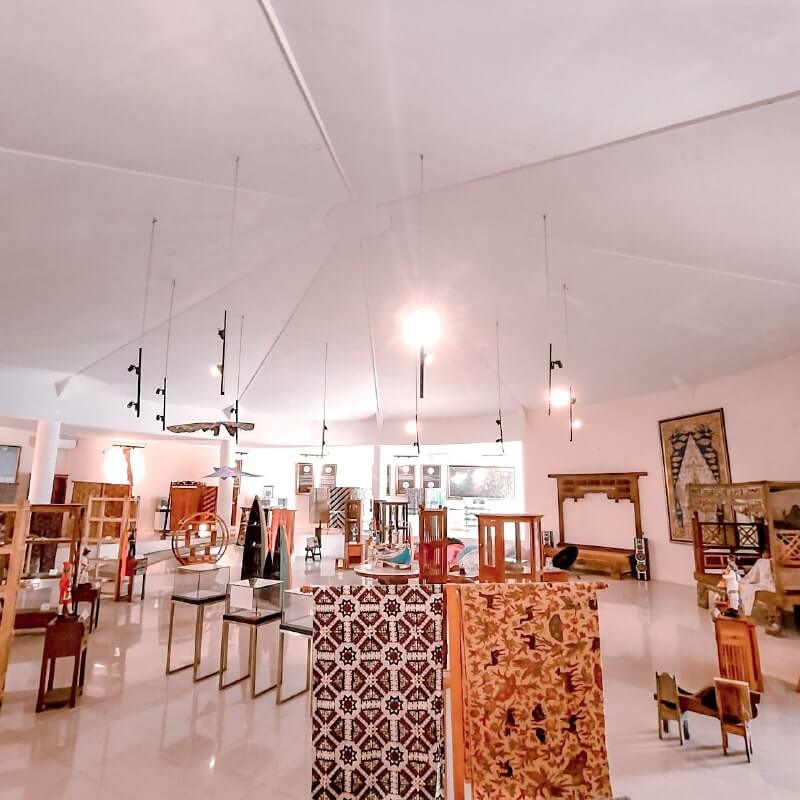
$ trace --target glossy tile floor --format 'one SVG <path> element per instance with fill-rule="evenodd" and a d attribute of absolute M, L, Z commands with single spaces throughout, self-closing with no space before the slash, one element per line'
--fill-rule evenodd
<path fill-rule="evenodd" d="M 193 685 L 190 670 L 166 677 L 164 672 L 171 577 L 160 564 L 148 577 L 148 596 L 143 604 L 103 603 L 100 628 L 91 636 L 85 693 L 77 708 L 33 714 L 41 651 L 41 636 L 29 635 L 15 639 L 5 701 L 0 717 L 0 799 L 59 800 L 68 798 L 129 800 L 269 797 L 278 800 L 309 798 L 310 725 L 308 695 L 276 707 L 273 692 L 251 701 L 244 683 L 219 692 L 216 677 Z M 747 766 L 738 738 L 732 739 L 735 755 L 723 757 L 718 725 L 713 719 L 691 718 L 691 741 L 682 749 L 675 738 L 659 742 L 652 698 L 655 669 L 676 671 L 682 686 L 693 690 L 711 681 L 716 670 L 713 631 L 708 614 L 695 606 L 693 588 L 664 583 L 641 584 L 615 581 L 602 595 L 601 616 L 608 738 L 614 791 L 637 800 L 676 798 L 783 800 L 800 796 L 800 695 L 792 691 L 800 673 L 800 641 L 795 634 L 778 640 L 759 632 L 767 689 L 753 730 L 755 760 Z M 295 565 L 295 584 L 338 581 L 331 560 L 307 568 L 300 558 Z M 175 658 L 189 658 L 193 620 L 189 609 L 181 609 Z M 208 614 L 206 664 L 213 670 L 219 647 L 219 611 Z M 302 685 L 303 645 L 298 639 L 290 656 L 287 681 Z M 230 668 L 237 669 L 237 644 L 232 639 Z M 272 641 L 264 636 L 264 659 Z M 266 679 L 269 665 L 265 659 L 262 674 Z"/>

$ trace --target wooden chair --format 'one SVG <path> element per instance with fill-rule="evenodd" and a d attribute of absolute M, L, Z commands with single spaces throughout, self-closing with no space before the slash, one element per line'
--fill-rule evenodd
<path fill-rule="evenodd" d="M 48 708 L 67 705 L 71 708 L 75 707 L 78 694 L 83 692 L 88 639 L 88 631 L 82 620 L 72 617 L 58 617 L 47 626 L 44 643 L 36 708 L 36 714 Z M 57 658 L 74 658 L 71 686 L 53 688 Z"/>
<path fill-rule="evenodd" d="M 750 729 L 750 722 L 754 716 L 750 696 L 750 687 L 747 682 L 720 678 L 715 678 L 714 683 L 721 730 L 723 753 L 728 756 L 728 734 L 739 735 L 744 738 L 747 760 L 749 764 L 753 750 Z"/>
<path fill-rule="evenodd" d="M 432 584 L 444 584 L 448 582 L 447 535 L 447 509 L 426 509 L 419 507 L 419 578 L 421 583 Z"/>
<path fill-rule="evenodd" d="M 656 673 L 656 698 L 658 714 L 658 728 L 659 738 L 663 740 L 663 734 L 669 732 L 669 722 L 675 720 L 678 724 L 678 728 L 680 743 L 682 747 L 685 739 L 690 739 L 687 714 L 681 710 L 679 692 L 675 676 L 665 673 Z"/>
<path fill-rule="evenodd" d="M 348 570 L 351 566 L 362 562 L 362 505 L 359 499 L 348 499 L 345 504 L 344 529 L 344 568 Z"/>
<path fill-rule="evenodd" d="M 753 691 L 763 693 L 764 685 L 755 625 L 749 617 L 727 617 L 721 616 L 714 620 L 720 677 L 733 680 L 747 682 Z"/>

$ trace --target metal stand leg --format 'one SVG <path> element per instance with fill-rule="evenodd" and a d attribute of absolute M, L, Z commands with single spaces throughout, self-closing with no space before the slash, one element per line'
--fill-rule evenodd
<path fill-rule="evenodd" d="M 281 694 L 284 670 L 285 642 L 285 634 L 282 630 L 279 635 L 279 649 L 278 678 L 276 698 L 276 704 L 281 704 L 309 691 L 311 684 L 311 665 L 312 643 L 310 637 L 305 636 L 301 637 L 307 639 L 307 651 L 306 680 L 304 688 L 284 698 Z"/>
<path fill-rule="evenodd" d="M 202 641 L 205 605 L 200 605 L 196 617 L 195 640 L 195 654 L 193 666 L 193 682 L 198 682 L 218 674 L 220 671 L 219 667 L 215 670 L 204 675 L 198 675 L 202 654 Z"/>
<path fill-rule="evenodd" d="M 172 662 L 171 662 L 173 638 L 174 625 L 175 601 L 171 601 L 169 626 L 166 670 L 166 674 L 169 675 L 188 668 L 192 666 L 192 663 L 176 668 L 172 668 Z"/>
<path fill-rule="evenodd" d="M 221 651 L 220 656 L 219 689 L 227 688 L 250 678 L 252 674 L 252 628 L 250 632 L 250 652 L 248 655 L 248 671 L 243 675 L 227 683 L 224 682 L 224 674 L 227 669 L 228 661 L 228 649 L 229 631 L 230 621 L 223 621 L 223 627 Z"/>
<path fill-rule="evenodd" d="M 257 668 L 258 646 L 258 626 L 254 626 L 251 632 L 250 652 L 251 692 L 251 698 L 256 698 L 276 688 L 279 685 L 277 680 L 260 691 L 257 690 Z"/>

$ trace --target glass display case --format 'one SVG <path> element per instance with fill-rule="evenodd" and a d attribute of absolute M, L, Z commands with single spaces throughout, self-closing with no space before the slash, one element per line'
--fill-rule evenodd
<path fill-rule="evenodd" d="M 172 600 L 181 602 L 194 603 L 202 603 L 224 599 L 227 594 L 230 571 L 229 567 L 216 564 L 194 564 L 179 567 L 174 577 Z"/>
<path fill-rule="evenodd" d="M 311 636 L 313 625 L 313 594 L 297 589 L 286 589 L 283 594 L 283 603 L 281 625 L 281 630 L 297 633 L 302 635 Z"/>
<path fill-rule="evenodd" d="M 260 578 L 249 578 L 230 583 L 229 602 L 229 613 L 241 617 L 247 616 L 255 619 L 281 611 L 282 581 Z"/>

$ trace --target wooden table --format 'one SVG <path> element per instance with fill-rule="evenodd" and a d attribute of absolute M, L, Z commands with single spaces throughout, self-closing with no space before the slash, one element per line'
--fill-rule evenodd
<path fill-rule="evenodd" d="M 410 579 L 415 579 L 419 577 L 419 568 L 416 563 L 412 563 L 408 569 L 401 569 L 379 565 L 374 567 L 366 563 L 362 563 L 354 567 L 354 571 L 359 576 L 376 580 L 383 585 L 407 584 Z"/>

